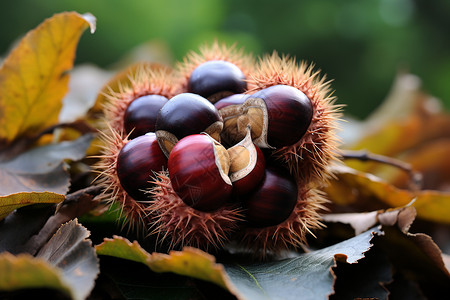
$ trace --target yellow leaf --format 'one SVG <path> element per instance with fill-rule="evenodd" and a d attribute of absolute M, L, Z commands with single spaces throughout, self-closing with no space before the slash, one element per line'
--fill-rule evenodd
<path fill-rule="evenodd" d="M 423 190 L 415 192 L 407 190 L 400 189 L 381 179 L 371 174 L 361 172 L 345 166 L 339 166 L 334 169 L 335 177 L 324 190 L 333 202 L 338 205 L 348 205 L 368 210 L 373 210 L 374 208 L 368 206 L 376 204 L 375 201 L 393 208 L 405 206 L 410 202 L 414 200 L 413 205 L 417 211 L 418 218 L 436 222 L 450 224 L 450 193 L 427 190 Z"/>
<path fill-rule="evenodd" d="M 420 192 L 414 205 L 420 218 L 428 220 L 441 223 L 450 224 L 450 193 L 442 192 L 431 190 L 425 190 Z"/>
<path fill-rule="evenodd" d="M 215 263 L 215 257 L 196 248 L 186 247 L 181 251 L 172 251 L 168 254 L 158 253 L 153 253 L 147 261 L 147 265 L 155 272 L 172 272 L 180 275 L 189 276 L 194 276 L 197 278 L 215 283 L 225 288 L 227 287 L 228 278 L 225 275 L 225 271 L 223 265 Z"/>
<path fill-rule="evenodd" d="M 29 32 L 12 51 L 5 60 L 0 70 L 0 142 L 6 144 L 21 136 L 32 135 L 58 122 L 58 115 L 62 104 L 62 100 L 67 91 L 69 78 L 68 73 L 73 66 L 75 52 L 80 36 L 87 27 L 91 26 L 91 32 L 95 31 L 95 18 L 89 14 L 83 15 L 73 12 L 67 12 L 54 15 L 46 20 L 35 29 Z"/>
<path fill-rule="evenodd" d="M 144 250 L 136 241 L 132 243 L 123 237 L 116 236 L 112 239 L 105 239 L 102 244 L 95 246 L 98 255 L 107 255 L 130 260 L 146 264 L 153 272 L 172 272 L 180 275 L 189 276 L 215 283 L 225 288 L 232 289 L 230 285 L 228 276 L 227 276 L 223 265 L 216 263 L 214 256 L 195 248 L 189 247 L 184 247 L 182 251 L 172 251 L 168 254 L 158 253 L 156 252 L 151 254 Z"/>
<path fill-rule="evenodd" d="M 7 252 L 0 254 L 0 276 L 0 291 L 13 291 L 28 288 L 50 288 L 58 290 L 68 295 L 72 294 L 70 288 L 64 280 L 62 279 L 60 271 L 42 259 L 38 259 L 27 254 L 22 254 L 15 256 Z"/>
<path fill-rule="evenodd" d="M 58 203 L 64 200 L 66 196 L 58 194 L 49 192 L 30 192 L 26 193 L 18 193 L 12 194 L 5 196 L 0 196 L 0 221 L 4 218 L 10 213 L 16 209 L 27 205 L 41 203 Z"/>

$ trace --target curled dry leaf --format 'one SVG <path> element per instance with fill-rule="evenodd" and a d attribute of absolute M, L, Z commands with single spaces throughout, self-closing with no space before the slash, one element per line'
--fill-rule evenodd
<path fill-rule="evenodd" d="M 355 232 L 355 235 L 358 235 L 377 224 L 388 226 L 394 226 L 395 224 L 399 224 L 400 229 L 406 233 L 416 216 L 416 210 L 411 207 L 412 203 L 410 203 L 406 206 L 401 208 L 359 213 L 328 214 L 323 216 L 323 220 L 328 223 L 342 223 L 351 225 Z"/>
<path fill-rule="evenodd" d="M 334 167 L 335 178 L 330 181 L 328 186 L 324 188 L 325 192 L 337 207 L 336 210 L 340 207 L 344 207 L 348 210 L 360 212 L 362 211 L 402 207 L 414 200 L 413 206 L 417 209 L 418 217 L 426 220 L 438 222 L 446 224 L 450 224 L 450 193 L 428 190 L 422 190 L 415 192 L 398 188 L 387 182 L 373 175 L 359 171 L 343 165 Z"/>
<path fill-rule="evenodd" d="M 443 254 L 430 236 L 422 233 L 410 233 L 409 230 L 416 216 L 416 211 L 412 204 L 405 207 L 394 209 L 390 209 L 383 211 L 376 211 L 367 213 L 333 214 L 325 216 L 325 220 L 328 224 L 337 222 L 351 225 L 354 229 L 356 233 L 368 226 L 377 223 L 382 224 L 382 234 L 375 240 L 375 244 L 379 246 L 378 251 L 382 250 L 390 257 L 390 264 L 397 267 L 397 271 L 403 274 L 419 284 L 421 290 L 423 290 L 428 296 L 433 297 L 444 291 L 450 282 L 450 276 L 448 265 L 447 256 Z M 429 279 L 434 277 L 434 281 Z"/>

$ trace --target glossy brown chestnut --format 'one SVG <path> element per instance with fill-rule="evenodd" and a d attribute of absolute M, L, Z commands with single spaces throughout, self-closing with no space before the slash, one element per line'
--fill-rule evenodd
<path fill-rule="evenodd" d="M 195 209 L 202 211 L 212 211 L 218 209 L 228 201 L 232 191 L 232 185 L 228 176 L 229 168 L 229 156 L 225 148 L 212 138 L 205 134 L 194 134 L 186 137 L 180 140 L 171 151 L 168 162 L 168 166 L 169 176 L 173 189 L 182 200 L 188 205 Z"/>
<path fill-rule="evenodd" d="M 233 94 L 243 93 L 246 90 L 247 86 L 243 72 L 235 65 L 226 61 L 214 60 L 212 61 L 208 61 L 198 66 L 191 74 L 188 83 L 188 91 L 202 96 L 209 99 L 213 103 L 226 96 Z"/>
<path fill-rule="evenodd" d="M 240 142 L 227 150 L 230 156 L 230 172 L 229 176 L 233 186 L 233 192 L 235 196 L 241 196 L 249 193 L 255 189 L 264 177 L 265 171 L 265 159 L 261 150 L 255 145 L 253 143 L 251 139 L 250 128 L 245 138 Z"/>
<path fill-rule="evenodd" d="M 167 167 L 167 160 L 165 156 L 162 152 L 158 144 L 155 133 L 149 133 L 138 137 L 128 142 L 121 150 L 118 155 L 116 165 L 118 178 L 123 189 L 134 199 L 139 201 L 143 201 L 147 200 L 148 195 L 146 191 L 153 186 L 150 182 L 154 172 L 158 172 Z"/>
<path fill-rule="evenodd" d="M 220 141 L 220 136 L 223 126 L 223 121 L 214 105 L 201 96 L 190 93 L 182 93 L 170 99 L 160 110 L 156 123 L 156 135 L 161 148 L 167 157 L 174 146 L 180 139 L 189 135 L 202 133 L 203 131 L 218 141 Z"/>
<path fill-rule="evenodd" d="M 312 103 L 303 92 L 293 87 L 286 85 L 275 85 L 257 92 L 249 96 L 241 106 L 228 106 L 221 109 L 220 113 L 225 122 L 224 127 L 224 136 L 240 140 L 245 135 L 246 127 L 250 125 L 252 132 L 252 138 L 255 144 L 262 148 L 279 148 L 292 145 L 299 141 L 304 135 L 311 124 L 313 113 Z"/>
<path fill-rule="evenodd" d="M 267 109 L 268 120 L 267 143 L 271 146 L 278 148 L 294 144 L 303 137 L 311 123 L 313 112 L 312 103 L 304 93 L 293 87 L 285 85 L 277 85 L 262 90 L 252 95 L 251 98 L 263 99 Z"/>
<path fill-rule="evenodd" d="M 265 176 L 263 180 L 254 192 L 251 193 L 244 201 L 244 206 L 246 209 L 246 217 L 250 227 L 257 227 L 259 228 L 272 226 L 280 224 L 288 218 L 295 207 L 298 195 L 298 188 L 294 179 L 290 174 L 283 170 L 278 168 L 268 167 L 266 169 Z"/>
<path fill-rule="evenodd" d="M 147 95 L 138 98 L 132 101 L 127 108 L 124 115 L 124 125 L 126 134 L 129 134 L 129 138 L 132 139 L 145 134 L 149 132 L 155 132 L 156 119 L 161 108 L 166 104 L 168 100 L 166 97 L 158 95 Z"/>
<path fill-rule="evenodd" d="M 250 95 L 242 94 L 235 94 L 225 97 L 214 103 L 214 105 L 219 112 L 220 114 L 220 110 L 225 107 L 233 105 L 242 105 L 249 96 Z"/>

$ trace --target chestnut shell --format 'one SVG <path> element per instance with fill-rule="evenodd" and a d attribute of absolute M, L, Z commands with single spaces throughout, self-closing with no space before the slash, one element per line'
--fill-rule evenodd
<path fill-rule="evenodd" d="M 167 167 L 167 160 L 160 148 L 154 133 L 149 133 L 138 137 L 126 143 L 118 154 L 116 167 L 117 169 L 117 175 L 121 185 L 128 195 L 137 200 L 148 200 L 148 195 L 146 191 L 153 186 L 150 182 L 154 172 L 158 172 Z"/>
<path fill-rule="evenodd" d="M 155 132 L 155 128 L 157 117 L 161 108 L 166 104 L 168 100 L 166 97 L 159 95 L 147 95 L 138 98 L 132 101 L 127 108 L 124 115 L 124 125 L 126 134 L 130 134 L 128 137 L 132 139 L 145 134 L 149 132 Z"/>
<path fill-rule="evenodd" d="M 214 105 L 219 111 L 220 114 L 220 109 L 232 105 L 242 105 L 248 97 L 250 95 L 242 94 L 234 94 L 229 96 L 228 96 L 221 99 L 215 103 L 214 104 Z"/>
<path fill-rule="evenodd" d="M 178 195 L 188 206 L 201 211 L 213 211 L 223 206 L 231 195 L 232 189 L 231 182 L 225 182 L 216 163 L 216 157 L 214 147 L 214 141 L 211 137 L 201 134 L 194 134 L 186 137 L 180 140 L 175 146 L 169 155 L 168 166 L 169 176 L 173 189 Z"/>
<path fill-rule="evenodd" d="M 235 94 L 242 93 L 246 90 L 247 86 L 243 72 L 235 65 L 226 61 L 215 60 L 211 61 L 208 61 L 198 66 L 191 74 L 188 83 L 188 91 L 202 96 L 208 98 L 218 93 L 229 92 L 229 94 Z"/>
<path fill-rule="evenodd" d="M 218 121 L 222 122 L 222 119 L 213 104 L 203 97 L 192 93 L 182 93 L 170 99 L 160 110 L 156 123 L 156 131 L 163 130 L 172 133 L 178 140 L 186 136 L 203 132 L 209 126 Z"/>
<path fill-rule="evenodd" d="M 260 227 L 258 228 L 268 227 L 280 224 L 288 218 L 292 212 L 296 204 L 298 195 L 298 188 L 295 180 L 288 172 L 283 169 L 275 168 L 272 166 L 266 168 L 265 177 L 258 187 L 244 199 L 244 206 L 246 209 L 246 218 L 250 227 Z"/>
<path fill-rule="evenodd" d="M 267 107 L 268 119 L 268 124 L 267 141 L 270 146 L 277 148 L 293 145 L 303 137 L 311 123 L 313 115 L 313 109 L 311 101 L 303 92 L 293 87 L 285 85 L 276 85 L 265 89 L 261 90 L 250 96 L 252 98 L 258 98 L 263 99 Z"/>

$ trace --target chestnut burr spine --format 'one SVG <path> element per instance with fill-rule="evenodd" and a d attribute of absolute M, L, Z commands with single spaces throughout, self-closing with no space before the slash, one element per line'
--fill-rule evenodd
<path fill-rule="evenodd" d="M 249 93 L 253 93 L 275 85 L 289 85 L 301 91 L 312 101 L 313 113 L 311 123 L 304 136 L 294 145 L 282 147 L 273 151 L 273 156 L 282 163 L 287 163 L 292 173 L 306 182 L 322 182 L 330 177 L 330 166 L 338 161 L 337 152 L 339 141 L 336 132 L 338 128 L 337 123 L 340 117 L 341 106 L 334 104 L 336 99 L 331 93 L 330 82 L 326 80 L 324 76 L 320 77 L 320 71 L 314 71 L 314 66 L 303 62 L 298 66 L 295 59 L 284 56 L 280 57 L 276 52 L 261 59 L 257 68 L 249 80 Z"/>
<path fill-rule="evenodd" d="M 157 64 L 142 63 L 138 65 L 135 71 L 129 75 L 130 84 L 120 81 L 118 83 L 118 91 L 114 91 L 111 87 L 105 95 L 107 101 L 104 105 L 104 109 L 105 121 L 109 124 L 101 130 L 109 130 L 108 126 L 121 135 L 123 140 L 127 135 L 124 124 L 124 118 L 125 112 L 131 102 L 140 97 L 148 95 L 158 95 L 163 96 L 170 100 L 175 94 L 175 90 L 177 86 L 171 69 Z"/>
<path fill-rule="evenodd" d="M 212 212 L 205 212 L 199 211 L 185 204 L 181 199 L 174 191 L 169 177 L 167 172 L 160 172 L 155 177 L 154 182 L 155 186 L 151 191 L 154 201 L 148 206 L 147 211 L 153 218 L 149 230 L 152 234 L 157 235 L 160 243 L 167 241 L 170 248 L 186 246 L 194 246 L 205 250 L 222 248 L 232 235 L 239 227 L 239 223 L 242 219 L 241 209 L 236 206 L 230 205 L 226 205 Z"/>
<path fill-rule="evenodd" d="M 214 60 L 227 61 L 237 66 L 242 72 L 247 79 L 251 73 L 252 73 L 255 65 L 253 56 L 244 52 L 243 49 L 239 49 L 235 46 L 227 46 L 216 41 L 210 45 L 205 44 L 200 48 L 198 52 L 192 51 L 188 53 L 183 61 L 177 65 L 175 76 L 179 79 L 177 93 L 183 93 L 188 91 L 188 84 L 190 76 L 195 68 L 196 68 L 203 63 Z"/>
<path fill-rule="evenodd" d="M 203 63 L 194 69 L 189 78 L 188 85 L 188 90 L 193 93 L 198 94 L 206 98 L 213 103 L 225 97 L 233 94 L 237 94 L 245 92 L 247 85 L 245 80 L 245 76 L 237 66 L 227 61 L 219 60 L 212 60 Z"/>
<path fill-rule="evenodd" d="M 119 212 L 119 219 L 123 220 L 122 227 L 128 226 L 128 230 L 132 230 L 140 235 L 144 235 L 146 230 L 147 218 L 147 214 L 145 211 L 146 203 L 142 203 L 134 199 L 125 192 L 120 183 L 116 167 L 118 154 L 122 148 L 128 141 L 127 139 L 122 139 L 122 135 L 114 130 L 112 127 L 107 125 L 109 129 L 108 133 L 100 132 L 100 138 L 102 141 L 102 153 L 99 157 L 94 156 L 93 158 L 102 158 L 94 167 L 98 175 L 95 181 L 100 185 L 104 187 L 104 192 L 98 196 L 100 202 L 109 207 L 113 204 L 118 204 L 117 209 Z"/>

